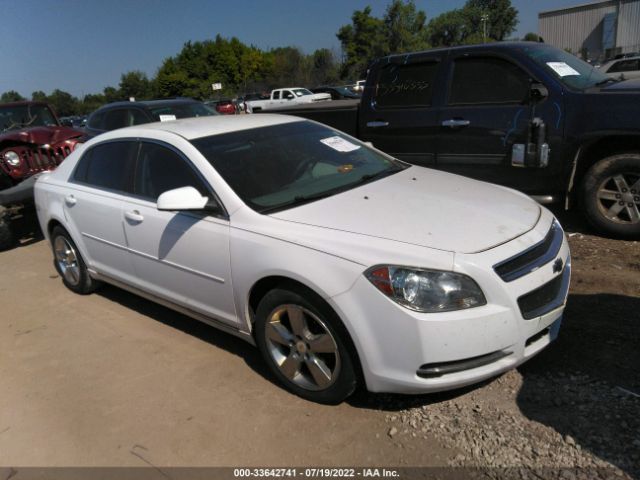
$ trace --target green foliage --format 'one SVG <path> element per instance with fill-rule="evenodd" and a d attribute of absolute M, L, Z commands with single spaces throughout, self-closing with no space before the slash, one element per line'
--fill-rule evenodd
<path fill-rule="evenodd" d="M 434 47 L 462 45 L 504 40 L 507 36 L 513 32 L 518 22 L 517 18 L 518 12 L 511 4 L 511 0 L 468 0 L 462 8 L 446 12 L 431 20 L 427 27 L 427 38 L 430 44 Z M 482 19 L 486 15 L 486 26 Z M 486 28 L 486 37 L 483 35 Z"/>
<path fill-rule="evenodd" d="M 384 36 L 384 24 L 382 20 L 371 15 L 371 9 L 369 5 L 360 11 L 356 10 L 351 17 L 352 23 L 341 27 L 336 36 L 341 41 L 344 59 L 341 71 L 342 78 L 357 79 L 364 78 L 367 68 L 375 58 L 386 55 L 388 51 L 387 42 Z"/>
<path fill-rule="evenodd" d="M 58 116 L 69 116 L 75 114 L 78 108 L 78 99 L 67 92 L 57 89 L 56 89 L 47 97 L 47 101 L 53 108 Z"/>
<path fill-rule="evenodd" d="M 131 97 L 135 98 L 137 100 L 151 99 L 153 97 L 152 86 L 146 74 L 140 71 L 132 71 L 122 74 L 119 86 L 120 94 L 123 97 L 127 99 Z"/>
<path fill-rule="evenodd" d="M 20 101 L 25 100 L 25 98 L 20 95 L 17 91 L 11 90 L 10 91 L 4 92 L 0 97 L 0 103 L 6 103 Z"/>
<path fill-rule="evenodd" d="M 34 91 L 31 97 L 33 101 L 37 101 L 46 102 L 47 100 L 47 95 L 42 91 Z"/>
<path fill-rule="evenodd" d="M 540 37 L 538 34 L 531 32 L 530 32 L 526 34 L 525 35 L 522 40 L 527 41 L 539 42 L 540 41 Z"/>
<path fill-rule="evenodd" d="M 394 0 L 387 8 L 383 21 L 384 25 L 384 35 L 387 43 L 388 53 L 392 54 L 423 50 L 428 46 L 426 39 L 426 13 L 421 10 L 417 10 L 414 1 L 410 0 L 406 3 L 400 0 Z"/>

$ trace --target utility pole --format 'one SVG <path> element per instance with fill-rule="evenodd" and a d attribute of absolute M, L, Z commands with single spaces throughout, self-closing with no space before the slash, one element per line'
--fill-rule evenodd
<path fill-rule="evenodd" d="M 484 13 L 483 13 L 480 18 L 483 25 L 483 42 L 486 43 L 487 31 L 487 23 L 489 19 L 489 18 L 488 14 Z"/>

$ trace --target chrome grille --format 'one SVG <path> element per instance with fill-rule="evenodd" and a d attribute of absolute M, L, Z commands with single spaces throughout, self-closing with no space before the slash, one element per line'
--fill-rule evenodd
<path fill-rule="evenodd" d="M 35 149 L 22 150 L 22 160 L 28 165 L 30 173 L 34 173 L 55 168 L 71 153 L 71 148 L 66 145 L 61 146 L 51 147 L 48 148 L 42 147 Z"/>
<path fill-rule="evenodd" d="M 546 237 L 540 242 L 515 256 L 508 259 L 493 266 L 495 272 L 506 282 L 510 282 L 528 274 L 555 259 L 563 242 L 564 234 L 559 224 L 554 221 Z"/>

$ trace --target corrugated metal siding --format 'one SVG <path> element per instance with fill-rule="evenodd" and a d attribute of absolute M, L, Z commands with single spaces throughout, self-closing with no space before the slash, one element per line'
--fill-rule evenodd
<path fill-rule="evenodd" d="M 618 0 L 612 0 L 594 4 L 590 4 L 558 11 L 546 12 L 539 14 L 539 33 L 543 38 L 545 42 L 563 49 L 569 49 L 574 53 L 579 54 L 586 48 L 590 57 L 596 57 L 602 54 L 603 21 L 605 14 L 617 12 Z M 635 3 L 640 4 L 640 0 L 630 0 Z"/>
<path fill-rule="evenodd" d="M 618 20 L 616 45 L 622 48 L 622 52 L 640 51 L 640 0 L 627 0 L 621 2 Z"/>

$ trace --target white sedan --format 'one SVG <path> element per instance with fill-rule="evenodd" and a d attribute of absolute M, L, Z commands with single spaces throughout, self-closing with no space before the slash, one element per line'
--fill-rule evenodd
<path fill-rule="evenodd" d="M 43 175 L 35 185 L 35 201 L 42 230 L 52 245 L 55 265 L 66 286 L 76 293 L 89 294 L 103 281 L 142 295 L 256 344 L 273 373 L 287 389 L 307 399 L 327 403 L 342 402 L 359 384 L 371 391 L 418 393 L 451 389 L 483 380 L 515 367 L 547 346 L 557 335 L 569 287 L 570 257 L 564 233 L 550 212 L 522 194 L 501 187 L 400 162 L 334 129 L 296 117 L 259 115 L 189 119 L 136 126 L 105 133 L 75 150 L 56 171 Z"/>

